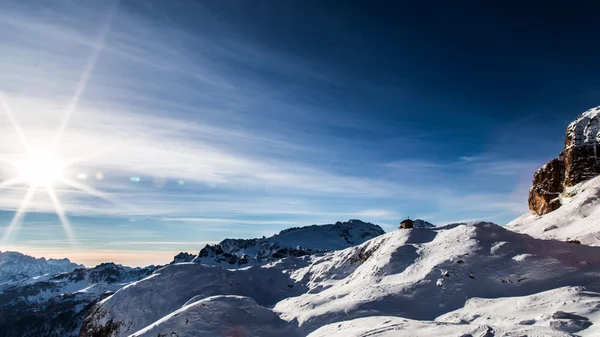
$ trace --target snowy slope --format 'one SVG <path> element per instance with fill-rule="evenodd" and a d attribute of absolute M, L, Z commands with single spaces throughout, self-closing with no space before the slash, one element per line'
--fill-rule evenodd
<path fill-rule="evenodd" d="M 101 330 L 104 336 L 125 336 L 138 332 L 157 334 L 185 331 L 189 317 L 197 317 L 198 329 L 211 329 L 211 323 L 199 316 L 197 304 L 212 296 L 233 295 L 251 297 L 258 305 L 269 307 L 293 328 L 299 328 L 302 335 L 321 336 L 461 336 L 465 334 L 486 337 L 512 332 L 530 336 L 569 336 L 573 333 L 584 336 L 593 336 L 598 331 L 586 322 L 597 322 L 599 305 L 596 301 L 600 287 L 600 248 L 540 239 L 512 232 L 492 223 L 477 223 L 470 225 L 456 224 L 437 227 L 400 230 L 379 236 L 360 245 L 322 255 L 283 259 L 264 266 L 233 269 L 229 270 L 193 263 L 171 264 L 143 280 L 126 286 L 94 308 L 81 329 L 81 337 L 94 336 Z M 215 304 L 220 316 L 234 300 L 227 300 L 227 304 Z M 522 305 L 509 307 L 513 301 Z"/>
<path fill-rule="evenodd" d="M 592 179 L 569 188 L 561 197 L 562 206 L 553 212 L 539 216 L 528 213 L 518 218 L 507 224 L 506 228 L 518 232 L 528 234 L 535 237 L 547 239 L 552 239 L 564 241 L 569 240 L 579 240 L 582 244 L 600 246 L 600 176 Z"/>
<path fill-rule="evenodd" d="M 492 223 L 478 223 L 471 225 L 451 225 L 426 229 L 400 230 L 380 236 L 360 246 L 332 253 L 315 260 L 311 265 L 293 272 L 292 277 L 307 283 L 309 290 L 306 294 L 281 301 L 273 309 L 288 321 L 296 320 L 305 331 L 309 332 L 330 323 L 368 316 L 400 316 L 413 319 L 432 320 L 438 316 L 462 307 L 466 298 L 483 297 L 491 298 L 528 295 L 559 287 L 573 285 L 585 285 L 592 291 L 598 291 L 600 284 L 600 248 L 536 239 L 509 231 Z"/>
<path fill-rule="evenodd" d="M 101 330 L 105 336 L 126 336 L 144 328 L 188 304 L 214 295 L 237 295 L 250 297 L 260 305 L 266 306 L 273 305 L 284 298 L 301 294 L 307 290 L 277 268 L 259 267 L 252 267 L 230 270 L 193 263 L 180 263 L 164 267 L 145 279 L 131 284 L 121 289 L 92 310 L 91 314 L 86 320 L 82 329 L 82 336 L 93 336 Z"/>
<path fill-rule="evenodd" d="M 267 308 L 260 306 L 251 298 L 239 296 L 215 296 L 191 303 L 172 313 L 143 329 L 131 335 L 133 337 L 178 336 L 248 336 L 277 337 L 281 336 L 292 337 L 298 337 L 302 336 L 296 327 L 280 319 L 277 315 Z"/>
<path fill-rule="evenodd" d="M 496 327 L 503 327 L 508 330 L 515 329 L 519 326 L 529 326 L 537 328 L 549 328 L 566 332 L 577 333 L 587 336 L 600 336 L 600 328 L 596 323 L 600 322 L 600 293 L 587 291 L 582 287 L 563 287 L 528 296 L 490 299 L 477 298 L 469 299 L 463 308 L 436 318 L 436 322 L 463 324 L 492 325 Z"/>
<path fill-rule="evenodd" d="M 65 272 L 70 272 L 78 268 L 82 268 L 83 266 L 70 262 L 68 259 L 54 259 L 36 258 L 16 252 L 0 252 L 0 290 L 8 284 L 17 283 L 28 280 L 33 277 L 45 275 L 52 275 Z"/>
<path fill-rule="evenodd" d="M 244 239 L 225 239 L 217 245 L 208 245 L 200 251 L 194 262 L 231 268 L 236 267 L 245 267 L 249 265 L 262 265 L 284 257 L 293 256 L 300 256 L 341 249 L 360 244 L 384 233 L 383 229 L 377 225 L 357 220 L 324 225 L 316 225 L 290 228 L 268 238 Z"/>
<path fill-rule="evenodd" d="M 420 321 L 391 316 L 375 316 L 371 317 L 365 317 L 339 323 L 330 324 L 322 327 L 307 336 L 310 337 L 420 337 L 424 336 L 431 337 L 492 337 L 496 336 L 509 337 L 576 337 L 574 335 L 551 328 L 531 327 L 524 325 L 520 326 L 518 325 L 507 327 L 497 327 L 486 325 L 464 324 L 452 324 L 428 321 Z"/>

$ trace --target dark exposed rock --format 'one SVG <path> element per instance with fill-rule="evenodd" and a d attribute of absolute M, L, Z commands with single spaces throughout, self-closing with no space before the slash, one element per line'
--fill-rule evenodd
<path fill-rule="evenodd" d="M 185 252 L 180 252 L 180 253 L 176 255 L 171 263 L 171 264 L 176 263 L 191 262 L 196 256 L 196 255 Z"/>
<path fill-rule="evenodd" d="M 532 186 L 529 192 L 529 207 L 532 212 L 538 215 L 542 215 L 558 209 L 561 205 L 559 197 L 566 188 L 600 175 L 600 161 L 598 157 L 600 150 L 600 107 L 589 110 L 582 114 L 566 128 L 565 146 L 563 151 L 558 157 L 553 159 L 535 172 Z"/>
<path fill-rule="evenodd" d="M 198 257 L 202 258 L 203 257 L 213 257 L 217 255 L 222 255 L 224 252 L 220 245 L 211 245 L 207 244 L 204 248 L 202 248 L 198 255 Z"/>
<path fill-rule="evenodd" d="M 562 155 L 557 158 L 555 158 L 535 172 L 532 187 L 529 193 L 529 206 L 532 211 L 539 215 L 548 213 L 560 207 L 560 203 L 558 196 L 563 192 L 563 186 L 565 170 L 565 165 Z"/>
<path fill-rule="evenodd" d="M 278 250 L 270 256 L 275 259 L 279 259 L 289 257 L 297 257 L 314 254 L 315 253 L 313 250 L 307 249 L 303 249 L 299 248 L 295 249 L 289 248 L 284 248 Z"/>

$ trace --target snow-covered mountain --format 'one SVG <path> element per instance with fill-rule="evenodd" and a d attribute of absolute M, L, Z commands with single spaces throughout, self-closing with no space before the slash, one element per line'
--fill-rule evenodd
<path fill-rule="evenodd" d="M 526 233 L 536 237 L 565 241 L 578 242 L 588 245 L 600 246 L 600 170 L 600 159 L 598 155 L 600 151 L 600 106 L 585 112 L 567 126 L 564 149 L 559 156 L 551 161 L 535 172 L 532 186 L 530 190 L 529 203 L 532 213 L 525 214 L 509 223 L 506 228 L 522 233 Z"/>
<path fill-rule="evenodd" d="M 65 336 L 96 337 L 145 336 L 308 336 L 312 337 L 359 336 L 447 336 L 451 337 L 536 336 L 600 336 L 600 176 L 600 163 L 597 154 L 600 137 L 600 107 L 585 112 L 567 127 L 565 147 L 560 155 L 536 171 L 529 197 L 531 214 L 523 215 L 505 227 L 486 222 L 435 226 L 423 220 L 415 220 L 413 229 L 400 229 L 386 234 L 379 226 L 357 220 L 328 225 L 291 228 L 269 238 L 245 239 L 226 239 L 216 245 L 207 245 L 196 255 L 180 252 L 168 266 L 133 269 L 111 264 L 54 275 L 39 273 L 16 282 L 13 276 L 5 289 L 0 289 L 0 336 Z"/>
<path fill-rule="evenodd" d="M 208 286 L 207 293 L 216 292 L 220 294 L 241 296 L 223 296 L 203 302 L 205 296 L 195 299 L 199 304 L 190 306 L 185 312 L 195 315 L 198 308 L 208 305 L 221 308 L 221 303 L 236 303 L 251 316 L 262 317 L 271 322 L 265 333 L 285 333 L 293 336 L 298 329 L 282 321 L 276 314 L 260 305 L 272 305 L 291 294 L 301 294 L 303 288 L 292 281 L 288 282 L 281 281 L 290 278 L 278 272 L 270 282 L 270 274 L 251 268 L 237 274 L 238 278 L 229 279 L 230 271 L 214 266 L 224 266 L 228 268 L 242 268 L 251 265 L 264 265 L 288 256 L 304 256 L 296 261 L 305 266 L 310 255 L 352 246 L 384 233 L 379 226 L 357 220 L 328 225 L 286 229 L 273 237 L 247 240 L 225 239 L 218 245 L 208 246 L 201 250 L 199 256 L 187 253 L 178 253 L 169 267 L 152 274 L 159 267 L 132 268 L 110 263 L 105 263 L 90 269 L 65 260 L 37 259 L 19 253 L 9 252 L 1 254 L 4 281 L 0 286 L 0 336 L 77 336 L 86 315 L 96 303 L 133 282 L 149 277 L 158 277 L 173 269 L 184 274 L 183 269 L 203 279 L 199 282 Z M 177 289 L 180 278 L 175 277 L 169 287 Z M 169 322 L 181 318 L 184 313 L 170 317 Z M 257 325 L 251 331 L 263 331 L 264 327 Z M 284 284 L 279 291 L 273 289 L 274 285 Z M 171 312 L 166 311 L 154 318 L 160 318 Z M 251 279 L 260 285 L 248 286 Z M 278 320 L 283 325 L 282 329 L 276 328 Z M 261 290 L 264 298 L 256 298 Z M 197 263 L 182 264 L 193 260 Z M 148 304 L 140 303 L 140 308 Z M 196 290 L 192 296 L 199 295 Z M 269 300 L 274 295 L 276 300 Z"/>
<path fill-rule="evenodd" d="M 130 282 L 145 278 L 157 268 L 152 266 L 144 268 L 134 268 L 126 267 L 112 263 L 105 263 L 92 268 L 81 267 L 69 272 L 65 272 L 53 275 L 46 274 L 36 277 L 22 280 L 15 284 L 7 284 L 0 292 L 0 336 L 58 336 L 62 337 L 77 336 L 86 314 L 94 304 Z"/>
<path fill-rule="evenodd" d="M 127 336 L 147 327 L 188 305 L 209 297 L 219 295 L 233 295 L 250 297 L 260 306 L 272 306 L 282 299 L 304 293 L 306 290 L 302 284 L 292 279 L 279 268 L 254 267 L 240 268 L 232 270 L 194 263 L 180 263 L 166 266 L 147 278 L 124 287 L 92 310 L 81 331 L 81 336 L 97 336 L 102 332 L 103 336 Z M 238 301 L 226 301 L 235 305 Z M 227 317 L 216 317 L 222 321 Z M 206 328 L 198 326 L 199 331 Z"/>
<path fill-rule="evenodd" d="M 381 236 L 362 245 L 333 253 L 317 259 L 311 265 L 292 272 L 292 278 L 305 281 L 309 291 L 305 294 L 279 302 L 274 309 L 286 320 L 295 321 L 308 332 L 327 324 L 367 316 L 396 316 L 420 320 L 433 320 L 440 316 L 462 307 L 466 299 L 477 297 L 495 298 L 521 296 L 565 286 L 584 285 L 595 292 L 600 291 L 600 282 L 596 278 L 600 273 L 600 248 L 537 239 L 512 232 L 491 223 L 478 223 L 471 225 L 449 225 L 432 229 L 401 230 Z"/>
<path fill-rule="evenodd" d="M 547 214 L 561 207 L 561 195 L 571 187 L 585 181 L 600 175 L 600 159 L 598 155 L 600 151 L 600 106 L 589 110 L 580 115 L 571 123 L 567 126 L 563 151 L 555 158 L 550 161 L 535 172 L 532 186 L 529 192 L 529 207 L 532 212 L 537 215 Z"/>
<path fill-rule="evenodd" d="M 54 259 L 36 258 L 16 252 L 0 252 L 0 290 L 9 284 L 21 282 L 37 277 L 45 275 L 52 275 L 65 272 L 70 272 L 83 266 L 71 262 L 67 259 Z"/>
<path fill-rule="evenodd" d="M 414 228 L 430 228 L 435 227 L 433 224 L 424 220 L 419 219 L 415 219 L 413 223 Z"/>
<path fill-rule="evenodd" d="M 267 265 L 227 270 L 194 263 L 173 264 L 159 270 L 147 278 L 123 288 L 97 305 L 86 320 L 80 336 L 113 336 L 171 334 L 185 336 L 191 331 L 209 331 L 213 335 L 226 335 L 227 331 L 258 331 L 245 317 L 257 311 L 264 319 L 260 336 L 277 336 L 284 327 L 270 313 L 275 313 L 289 324 L 287 328 L 302 335 L 321 336 L 329 335 L 346 336 L 464 336 L 499 336 L 504 332 L 515 332 L 530 336 L 595 336 L 597 329 L 588 322 L 597 322 L 599 307 L 596 302 L 600 294 L 600 248 L 534 238 L 513 232 L 491 223 L 477 223 L 472 225 L 458 224 L 437 227 L 399 230 L 376 237 L 360 245 L 316 256 L 290 257 Z M 497 313 L 495 308 L 511 301 L 525 304 Z M 201 311 L 217 299 L 216 310 Z M 244 307 L 237 322 L 235 311 L 238 306 Z M 253 300 L 238 297 L 219 299 L 224 295 L 246 296 Z M 491 316 L 490 320 L 478 318 L 485 315 Z M 220 327 L 214 322 L 228 322 Z"/>
<path fill-rule="evenodd" d="M 286 229 L 270 237 L 250 239 L 226 239 L 215 245 L 206 245 L 192 261 L 209 265 L 217 265 L 229 268 L 238 267 L 244 267 L 250 265 L 262 265 L 285 257 L 310 255 L 333 250 L 337 250 L 360 244 L 368 240 L 385 233 L 380 226 L 354 219 L 346 222 L 338 222 L 334 224 L 305 226 Z M 191 257 L 178 254 L 177 258 L 180 262 Z"/>

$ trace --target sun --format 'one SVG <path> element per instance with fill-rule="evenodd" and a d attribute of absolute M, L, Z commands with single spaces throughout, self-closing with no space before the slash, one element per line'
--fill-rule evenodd
<path fill-rule="evenodd" d="M 28 153 L 24 161 L 19 166 L 20 179 L 31 186 L 49 187 L 52 186 L 63 180 L 63 173 L 65 166 L 56 156 L 48 152 L 42 153 Z"/>
<path fill-rule="evenodd" d="M 4 111 L 25 150 L 22 154 L 0 155 L 0 164 L 5 164 L 16 174 L 8 179 L 0 182 L 0 190 L 8 188 L 20 189 L 24 186 L 25 194 L 12 219 L 0 240 L 0 244 L 6 244 L 11 234 L 21 222 L 31 205 L 34 196 L 38 190 L 44 190 L 48 196 L 55 211 L 70 242 L 74 245 L 74 235 L 64 208 L 55 189 L 59 185 L 65 187 L 60 192 L 69 193 L 79 191 L 112 202 L 111 198 L 106 194 L 86 185 L 70 179 L 65 172 L 76 163 L 92 158 L 95 154 L 87 155 L 77 158 L 72 158 L 66 162 L 59 159 L 55 154 L 57 146 L 66 126 L 71 113 L 67 114 L 55 136 L 49 143 L 49 147 L 42 150 L 31 146 L 29 140 L 17 120 L 4 95 L 0 91 L 0 106 Z"/>

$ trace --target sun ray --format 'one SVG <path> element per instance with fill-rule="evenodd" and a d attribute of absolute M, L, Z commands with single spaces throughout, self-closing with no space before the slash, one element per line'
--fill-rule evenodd
<path fill-rule="evenodd" d="M 22 201 L 19 207 L 7 229 L 1 241 L 4 243 L 6 243 L 11 233 L 14 229 L 19 223 L 25 214 L 31 200 L 32 200 L 33 196 L 36 191 L 37 187 L 32 185 L 29 189 L 26 195 Z"/>
<path fill-rule="evenodd" d="M 73 244 L 74 242 L 74 236 L 68 219 L 65 214 L 64 210 L 53 188 L 48 186 L 46 189 L 49 196 L 55 209 L 55 211 L 59 218 L 63 228 L 69 240 Z"/>
<path fill-rule="evenodd" d="M 85 192 L 91 195 L 95 196 L 111 203 L 115 203 L 110 197 L 110 196 L 105 193 L 104 193 L 93 188 L 68 179 L 62 179 L 61 182 L 81 191 Z"/>
<path fill-rule="evenodd" d="M 5 163 L 18 169 L 21 168 L 21 165 L 18 163 L 5 157 L 0 156 L 0 161 Z"/>
<path fill-rule="evenodd" d="M 28 153 L 30 150 L 30 145 L 28 140 L 23 130 L 17 120 L 14 114 L 3 93 L 0 93 L 0 104 L 4 110 L 11 124 L 18 136 L 20 141 L 25 148 Z"/>
<path fill-rule="evenodd" d="M 65 112 L 65 114 L 53 139 L 50 145 L 50 151 L 53 152 L 60 141 L 71 118 L 78 105 L 80 99 L 87 86 L 92 73 L 96 66 L 99 55 L 105 45 L 106 38 L 110 29 L 114 17 L 118 7 L 118 2 L 116 2 L 108 16 L 103 26 L 98 35 L 97 43 L 93 47 L 93 49 L 87 61 L 82 74 L 78 83 L 74 94 Z"/>
<path fill-rule="evenodd" d="M 89 187 L 70 180 L 61 179 L 63 169 L 70 165 L 100 155 L 106 151 L 73 159 L 65 165 L 57 160 L 54 156 L 57 147 L 86 88 L 97 63 L 100 53 L 105 46 L 106 39 L 119 5 L 119 0 L 116 0 L 107 16 L 105 21 L 97 36 L 97 42 L 93 47 L 77 85 L 73 96 L 54 136 L 49 143 L 49 147 L 39 153 L 33 152 L 27 137 L 17 120 L 4 94 L 0 91 L 0 104 L 25 149 L 25 155 L 30 157 L 25 159 L 24 163 L 16 163 L 4 157 L 0 157 L 0 162 L 13 166 L 21 171 L 21 175 L 0 183 L 0 189 L 12 186 L 22 182 L 31 185 L 3 236 L 1 241 L 5 242 L 9 237 L 11 233 L 20 222 L 26 213 L 30 203 L 38 187 L 42 186 L 47 191 L 55 210 L 70 241 L 74 242 L 73 231 L 63 208 L 53 187 L 54 183 L 60 182 L 92 195 L 114 203 L 108 195 Z"/>
<path fill-rule="evenodd" d="M 10 187 L 23 182 L 23 179 L 20 177 L 15 177 L 4 181 L 0 183 L 0 189 Z"/>
<path fill-rule="evenodd" d="M 99 157 L 113 150 L 113 148 L 108 148 L 103 150 L 94 152 L 86 155 L 81 156 L 71 159 L 64 164 L 65 167 L 68 167 L 74 165 L 78 163 Z"/>

